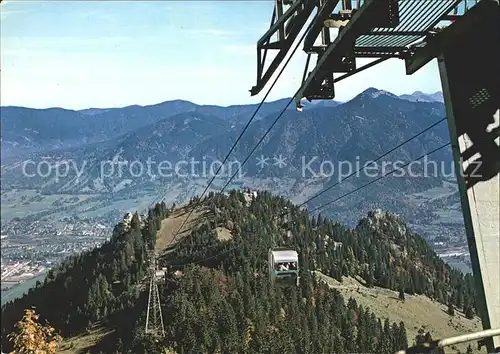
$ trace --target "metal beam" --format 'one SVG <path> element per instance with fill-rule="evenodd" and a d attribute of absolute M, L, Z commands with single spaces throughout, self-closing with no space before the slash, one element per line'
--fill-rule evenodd
<path fill-rule="evenodd" d="M 451 15 L 447 15 L 442 18 L 443 21 L 449 21 L 454 22 L 458 20 L 458 19 L 462 17 L 462 15 L 453 14 Z"/>
<path fill-rule="evenodd" d="M 385 57 L 389 56 L 393 58 L 400 58 L 404 59 L 407 55 L 406 53 L 408 50 L 404 47 L 393 47 L 395 48 L 387 47 L 354 47 L 354 53 L 356 58 L 376 58 Z M 315 52 L 318 53 L 325 49 L 326 46 L 323 47 L 315 46 L 311 52 Z"/>
<path fill-rule="evenodd" d="M 297 105 L 300 105 L 300 100 L 304 97 L 304 93 L 313 85 L 315 81 L 322 80 L 328 73 L 328 62 L 339 58 L 341 54 L 349 50 L 359 35 L 369 32 L 373 28 L 373 24 L 376 20 L 372 17 L 376 15 L 377 6 L 382 7 L 389 4 L 389 0 L 366 0 L 363 6 L 354 14 L 352 18 L 342 31 L 341 30 L 336 38 L 327 48 L 324 54 L 318 62 L 317 65 L 300 88 L 294 98 Z"/>
<path fill-rule="evenodd" d="M 285 23 L 298 9 L 304 2 L 307 2 L 307 0 L 297 0 L 282 16 L 277 18 L 275 22 L 264 34 L 259 40 L 257 44 L 260 46 L 267 42 Z M 276 2 L 279 3 L 279 1 Z M 278 13 L 279 15 L 279 10 Z"/>
<path fill-rule="evenodd" d="M 315 41 L 322 30 L 324 26 L 324 22 L 328 17 L 334 10 L 340 0 L 325 0 L 326 2 L 323 8 L 319 11 L 317 15 L 313 21 L 313 24 L 310 30 L 306 36 L 304 40 L 304 44 L 303 51 L 308 52 L 315 51 L 315 49 L 321 49 L 317 47 L 313 47 Z"/>
<path fill-rule="evenodd" d="M 423 47 L 416 49 L 413 55 L 409 58 L 405 60 L 406 72 L 407 75 L 412 75 L 427 64 L 436 57 L 439 53 L 440 44 L 440 40 L 434 37 L 434 41 L 427 42 L 429 43 Z"/>
<path fill-rule="evenodd" d="M 275 8 L 276 8 L 276 12 L 278 19 L 280 19 L 284 18 L 282 22 L 280 23 L 279 24 L 278 31 L 279 29 L 278 36 L 278 40 L 282 42 L 285 38 L 285 29 L 284 22 L 286 19 L 283 15 L 283 4 L 282 0 L 277 0 Z"/>
<path fill-rule="evenodd" d="M 312 12 L 316 4 L 316 0 L 297 0 L 283 15 L 282 17 L 277 19 L 275 23 L 271 27 L 261 38 L 258 42 L 257 54 L 258 66 L 258 72 L 257 83 L 250 91 L 252 96 L 258 94 L 263 88 L 272 76 L 278 67 L 284 59 L 305 23 Z M 264 49 L 264 57 L 267 52 L 267 47 L 271 47 L 274 45 L 269 43 L 270 38 L 285 22 L 289 17 L 292 22 L 287 25 L 288 30 L 288 34 L 285 39 L 279 42 L 280 48 L 278 53 L 269 66 L 264 74 L 262 75 L 264 63 L 261 59 L 261 55 L 260 51 Z M 290 17 L 295 14 L 293 18 Z"/>
<path fill-rule="evenodd" d="M 343 10 L 352 10 L 352 1 L 350 0 L 342 0 L 343 4 Z"/>
<path fill-rule="evenodd" d="M 447 46 L 457 41 L 458 36 L 467 32 L 476 27 L 488 18 L 495 16 L 496 11 L 494 1 L 480 1 L 468 11 L 457 21 L 453 23 L 434 36 L 427 39 L 427 45 L 423 47 L 416 49 L 413 55 L 409 58 L 405 60 L 406 70 L 406 75 L 412 75 L 428 63 L 439 55 L 444 46 Z M 478 38 L 478 40 L 486 40 L 486 38 Z M 493 42 L 491 45 L 495 45 Z"/>
<path fill-rule="evenodd" d="M 258 61 L 257 70 L 257 77 L 260 78 L 262 77 L 262 73 L 264 64 L 266 61 L 267 54 L 267 50 L 264 50 L 264 54 L 261 58 L 261 52 L 258 47 L 257 52 L 257 63 Z M 270 27 L 272 26 L 275 21 L 276 17 L 276 11 L 277 13 L 276 6 L 273 11 Z M 263 46 L 267 46 L 269 45 L 270 37 L 269 37 L 267 41 Z"/>
<path fill-rule="evenodd" d="M 373 47 L 361 46 L 357 46 L 354 48 L 355 52 L 368 52 L 377 53 L 375 52 L 382 53 L 397 53 L 408 48 L 404 47 Z"/>
<path fill-rule="evenodd" d="M 401 58 L 401 55 L 396 53 L 392 53 L 374 52 L 357 52 L 356 50 L 355 55 L 355 57 L 358 58 L 368 58 L 377 59 L 381 57 L 385 57 L 387 56 L 391 58 Z"/>
<path fill-rule="evenodd" d="M 368 35 L 370 36 L 424 36 L 428 33 L 427 32 L 421 31 L 393 31 L 389 32 L 372 32 Z"/>
<path fill-rule="evenodd" d="M 358 68 L 333 80 L 334 83 L 338 82 L 344 79 L 360 72 L 376 65 L 386 60 L 392 58 L 389 56 L 385 57 L 379 58 L 378 59 L 373 61 Z"/>

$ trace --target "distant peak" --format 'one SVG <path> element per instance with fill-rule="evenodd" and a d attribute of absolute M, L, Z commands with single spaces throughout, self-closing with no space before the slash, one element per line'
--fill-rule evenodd
<path fill-rule="evenodd" d="M 416 102 L 444 102 L 442 92 L 439 91 L 431 94 L 422 92 L 423 91 L 416 91 L 411 94 L 405 94 L 398 96 L 401 98 L 409 101 Z"/>
<path fill-rule="evenodd" d="M 360 94 L 370 94 L 380 91 L 379 89 L 372 87 L 371 87 L 367 89 Z"/>
<path fill-rule="evenodd" d="M 387 91 L 378 89 L 376 88 L 370 87 L 361 93 L 358 97 L 365 97 L 376 98 L 383 95 L 386 96 L 393 97 L 397 98 L 397 96 Z"/>

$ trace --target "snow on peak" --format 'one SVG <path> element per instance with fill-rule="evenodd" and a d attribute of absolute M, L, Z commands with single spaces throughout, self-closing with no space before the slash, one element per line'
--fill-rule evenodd
<path fill-rule="evenodd" d="M 387 91 L 378 89 L 372 87 L 370 88 L 369 88 L 360 94 L 360 96 L 368 97 L 372 98 L 376 98 L 382 96 L 386 96 L 393 97 L 397 98 L 397 96 Z"/>
<path fill-rule="evenodd" d="M 393 94 L 387 91 L 383 90 L 379 90 L 375 91 L 370 94 L 372 98 L 374 98 L 378 97 L 382 95 L 392 96 L 396 97 Z"/>

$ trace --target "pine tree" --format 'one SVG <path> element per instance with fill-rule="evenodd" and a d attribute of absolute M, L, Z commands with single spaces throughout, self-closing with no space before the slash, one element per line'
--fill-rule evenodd
<path fill-rule="evenodd" d="M 470 344 L 469 344 L 466 351 L 466 354 L 473 354 L 473 350 Z"/>
<path fill-rule="evenodd" d="M 237 352 L 240 345 L 238 341 L 238 334 L 237 323 L 234 311 L 232 307 L 228 302 L 223 299 L 217 307 L 221 310 L 218 316 L 218 331 L 221 335 L 222 346 L 223 352 Z"/>
<path fill-rule="evenodd" d="M 433 338 L 432 340 L 432 336 L 429 330 L 428 332 L 426 332 L 424 337 L 424 341 L 428 343 L 432 342 Z"/>
<path fill-rule="evenodd" d="M 403 288 L 400 288 L 399 293 L 399 300 L 403 301 L 404 303 L 405 299 L 405 294 Z"/>
<path fill-rule="evenodd" d="M 119 353 L 124 351 L 124 346 L 122 338 L 118 338 L 118 339 L 116 347 L 117 352 L 119 352 Z"/>
<path fill-rule="evenodd" d="M 405 326 L 403 321 L 401 321 L 399 325 L 399 342 L 401 346 L 400 350 L 401 349 L 405 349 L 408 348 L 408 340 Z"/>
<path fill-rule="evenodd" d="M 415 342 L 417 346 L 418 345 L 422 344 L 426 342 L 426 332 L 424 327 L 419 328 L 419 329 L 415 338 Z"/>
<path fill-rule="evenodd" d="M 367 287 L 372 288 L 374 285 L 374 277 L 373 272 L 370 268 L 367 272 L 367 276 L 366 283 Z"/>
<path fill-rule="evenodd" d="M 473 319 L 474 317 L 474 312 L 471 306 L 469 305 L 465 310 L 465 315 L 467 319 Z"/>
<path fill-rule="evenodd" d="M 130 224 L 130 225 L 133 230 L 140 231 L 140 220 L 139 216 L 137 212 L 135 212 L 132 217 Z"/>
<path fill-rule="evenodd" d="M 447 311 L 448 315 L 453 316 L 454 316 L 455 313 L 453 304 L 450 302 L 448 305 L 448 309 Z"/>

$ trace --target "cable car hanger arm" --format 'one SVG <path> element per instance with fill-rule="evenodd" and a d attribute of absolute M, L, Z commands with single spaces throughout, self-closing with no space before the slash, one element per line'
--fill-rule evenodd
<path fill-rule="evenodd" d="M 295 40 L 315 7 L 317 2 L 314 0 L 296 0 L 292 6 L 280 17 L 276 21 L 257 43 L 257 83 L 250 91 L 252 96 L 256 95 L 262 90 L 286 56 Z M 265 61 L 268 49 L 275 49 L 280 50 L 264 73 Z M 278 41 L 270 43 L 270 39 L 277 31 L 279 35 Z M 282 10 L 283 1 L 276 0 L 276 7 Z M 287 30 L 285 34 L 285 23 L 288 19 L 286 26 Z"/>

